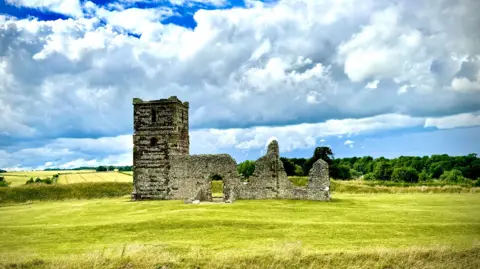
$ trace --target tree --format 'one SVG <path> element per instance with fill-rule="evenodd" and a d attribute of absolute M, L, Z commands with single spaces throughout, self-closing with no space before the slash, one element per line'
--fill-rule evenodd
<path fill-rule="evenodd" d="M 0 169 L 0 173 L 7 173 L 7 171 L 6 170 Z"/>
<path fill-rule="evenodd" d="M 109 166 L 108 167 L 108 171 L 114 171 L 115 169 L 115 167 L 111 165 Z"/>
<path fill-rule="evenodd" d="M 107 171 L 107 167 L 105 166 L 100 166 L 96 168 L 96 171 L 99 172 L 103 172 Z"/>
<path fill-rule="evenodd" d="M 420 182 L 424 182 L 429 180 L 430 178 L 428 174 L 425 170 L 423 170 L 419 173 L 418 178 L 418 179 Z"/>
<path fill-rule="evenodd" d="M 284 157 L 280 157 L 281 162 L 282 160 L 283 166 L 288 177 L 289 176 L 294 176 L 295 174 L 296 167 L 294 163 L 289 159 Z"/>
<path fill-rule="evenodd" d="M 351 179 L 352 177 L 351 175 L 349 166 L 341 164 L 340 165 L 334 164 L 333 165 L 329 167 L 329 173 L 331 178 L 343 180 Z"/>
<path fill-rule="evenodd" d="M 255 168 L 255 163 L 254 161 L 246 160 L 238 165 L 237 168 L 238 173 L 240 173 L 244 178 L 248 178 L 252 175 L 253 175 Z"/>
<path fill-rule="evenodd" d="M 304 172 L 302 167 L 299 165 L 295 165 L 295 176 L 304 176 Z"/>
<path fill-rule="evenodd" d="M 440 176 L 440 180 L 441 180 L 452 183 L 458 183 L 464 181 L 464 178 L 461 172 L 457 169 L 452 169 L 454 170 L 446 171 Z"/>
<path fill-rule="evenodd" d="M 413 168 L 411 167 L 401 167 L 399 168 L 395 168 L 392 173 L 391 178 L 392 181 L 401 182 L 405 182 L 414 183 L 418 182 L 419 178 L 418 172 Z"/>
<path fill-rule="evenodd" d="M 373 175 L 376 180 L 381 180 L 386 181 L 390 180 L 392 172 L 393 172 L 391 165 L 387 161 L 383 161 L 383 160 L 375 164 L 374 168 Z"/>
<path fill-rule="evenodd" d="M 321 147 L 317 147 L 314 151 L 313 155 L 310 159 L 309 158 L 305 164 L 304 170 L 304 174 L 307 175 L 315 162 L 320 159 L 324 160 L 325 161 L 330 165 L 331 165 L 334 158 L 334 156 L 332 150 L 328 147 L 323 147 L 325 146 Z"/>

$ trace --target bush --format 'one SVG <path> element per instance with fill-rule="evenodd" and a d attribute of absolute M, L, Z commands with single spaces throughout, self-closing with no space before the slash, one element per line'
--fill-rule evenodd
<path fill-rule="evenodd" d="M 452 183 L 456 183 L 463 182 L 465 179 L 462 174 L 458 169 L 452 169 L 454 170 L 446 171 L 440 176 L 440 180 L 441 180 Z"/>
<path fill-rule="evenodd" d="M 423 171 L 419 173 L 418 178 L 419 181 L 421 182 L 425 182 L 431 179 L 427 172 L 423 170 Z"/>
<path fill-rule="evenodd" d="M 375 180 L 374 174 L 372 173 L 368 173 L 364 175 L 363 179 L 366 180 Z"/>
<path fill-rule="evenodd" d="M 0 187 L 8 187 L 10 183 L 6 181 L 4 177 L 0 177 Z"/>
<path fill-rule="evenodd" d="M 294 171 L 295 176 L 304 176 L 304 172 L 302 167 L 299 165 L 295 165 L 295 173 Z"/>
<path fill-rule="evenodd" d="M 25 183 L 26 185 L 31 184 L 50 184 L 54 183 L 54 180 L 49 178 L 43 179 L 41 179 L 37 177 L 34 181 L 33 178 L 31 178 Z M 55 175 L 53 179 L 57 179 L 59 175 Z"/>
<path fill-rule="evenodd" d="M 415 183 L 419 181 L 419 177 L 418 173 L 414 168 L 408 167 L 403 167 L 399 168 L 395 168 L 392 173 L 391 180 L 398 182 L 404 182 Z"/>
<path fill-rule="evenodd" d="M 360 176 L 361 178 L 361 173 L 353 169 L 350 169 L 350 173 L 352 178 L 355 179 L 359 178 Z"/>
<path fill-rule="evenodd" d="M 480 187 L 480 178 L 475 181 L 474 182 L 473 186 L 478 187 Z"/>

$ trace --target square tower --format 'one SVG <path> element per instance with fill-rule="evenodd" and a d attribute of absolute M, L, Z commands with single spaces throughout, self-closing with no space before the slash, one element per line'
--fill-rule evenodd
<path fill-rule="evenodd" d="M 146 101 L 136 98 L 133 99 L 134 112 L 133 157 L 134 174 L 133 178 L 134 182 L 134 190 L 131 197 L 136 200 L 151 199 L 167 199 L 170 191 L 168 175 L 170 167 L 169 157 L 173 155 L 189 155 L 188 102 L 182 103 L 175 95 L 167 99 L 163 99 L 150 101 Z"/>

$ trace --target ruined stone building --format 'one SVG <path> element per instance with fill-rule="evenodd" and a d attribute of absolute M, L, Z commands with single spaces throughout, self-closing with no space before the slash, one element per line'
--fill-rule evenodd
<path fill-rule="evenodd" d="M 173 96 L 169 98 L 151 101 L 144 101 L 137 98 L 133 98 L 134 114 L 133 156 L 134 176 L 132 200 L 159 199 L 181 199 L 187 201 L 212 201 L 212 178 L 221 178 L 223 182 L 223 201 L 231 202 L 237 199 L 287 199 L 330 200 L 328 164 L 322 160 L 317 161 L 310 170 L 308 185 L 304 187 L 296 187 L 288 179 L 282 163 L 279 157 L 279 147 L 277 141 L 273 141 L 269 144 L 267 154 L 256 161 L 254 174 L 250 177 L 248 182 L 243 182 L 236 168 L 237 164 L 229 154 L 201 155 L 190 155 L 189 151 L 188 102 L 181 102 L 177 97 Z"/>

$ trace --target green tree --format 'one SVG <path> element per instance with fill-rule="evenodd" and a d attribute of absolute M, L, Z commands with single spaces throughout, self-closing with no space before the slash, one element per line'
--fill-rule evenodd
<path fill-rule="evenodd" d="M 282 161 L 285 171 L 287 174 L 287 176 L 294 176 L 295 174 L 295 170 L 296 168 L 294 163 L 289 159 L 284 157 L 280 157 L 281 162 Z"/>
<path fill-rule="evenodd" d="M 304 172 L 302 167 L 299 165 L 295 165 L 295 176 L 304 176 Z"/>
<path fill-rule="evenodd" d="M 418 173 L 414 168 L 410 167 L 401 167 L 399 168 L 395 168 L 392 173 L 391 178 L 392 181 L 400 182 L 404 182 L 415 183 L 419 181 L 419 177 Z"/>
<path fill-rule="evenodd" d="M 107 171 L 107 167 L 105 166 L 100 166 L 96 168 L 96 171 L 99 172 L 103 172 Z"/>
<path fill-rule="evenodd" d="M 376 163 L 374 167 L 373 175 L 376 180 L 381 180 L 386 181 L 390 180 L 392 172 L 393 172 L 391 164 L 389 162 L 382 159 L 382 160 Z"/>
<path fill-rule="evenodd" d="M 253 175 L 255 168 L 255 162 L 250 160 L 246 160 L 238 165 L 237 168 L 238 173 L 240 173 L 244 178 L 248 178 L 252 175 Z"/>
<path fill-rule="evenodd" d="M 115 167 L 111 165 L 109 166 L 108 167 L 108 171 L 114 171 L 115 169 Z"/>
<path fill-rule="evenodd" d="M 364 180 L 375 180 L 375 178 L 373 174 L 373 172 L 372 172 L 365 174 L 363 177 Z"/>
<path fill-rule="evenodd" d="M 456 169 L 452 169 L 454 170 L 446 171 L 440 176 L 440 180 L 441 180 L 452 183 L 458 183 L 464 181 L 464 178 L 460 170 Z"/>
<path fill-rule="evenodd" d="M 418 178 L 418 179 L 420 182 L 424 182 L 429 180 L 430 178 L 428 174 L 425 170 L 423 170 L 419 173 Z"/>
<path fill-rule="evenodd" d="M 334 158 L 333 152 L 332 152 L 331 148 L 323 146 L 321 147 L 317 147 L 314 151 L 313 155 L 310 159 L 309 158 L 305 164 L 304 170 L 304 174 L 307 175 L 315 162 L 320 159 L 324 160 L 325 161 L 330 165 L 331 165 Z"/>
<path fill-rule="evenodd" d="M 333 164 L 333 165 L 329 167 L 329 171 L 330 177 L 335 178 L 333 179 L 347 180 L 352 178 L 349 166 L 342 164 Z"/>

